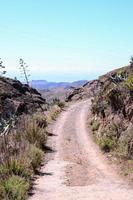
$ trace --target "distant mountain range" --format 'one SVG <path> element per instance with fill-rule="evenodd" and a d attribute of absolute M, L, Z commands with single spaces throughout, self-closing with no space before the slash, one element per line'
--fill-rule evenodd
<path fill-rule="evenodd" d="M 48 89 L 59 88 L 63 88 L 68 89 L 72 87 L 77 87 L 75 88 L 80 87 L 83 85 L 87 82 L 87 80 L 83 80 L 72 82 L 49 82 L 45 80 L 32 80 L 30 83 L 33 88 L 40 90 Z"/>

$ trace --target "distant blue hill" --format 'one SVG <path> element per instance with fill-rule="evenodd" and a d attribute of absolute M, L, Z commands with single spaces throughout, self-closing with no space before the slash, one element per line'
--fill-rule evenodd
<path fill-rule="evenodd" d="M 37 89 L 40 90 L 46 89 L 61 88 L 65 88 L 65 89 L 73 87 L 80 87 L 86 83 L 87 81 L 88 80 L 83 80 L 72 82 L 49 82 L 45 80 L 32 80 L 30 83 L 32 87 Z"/>

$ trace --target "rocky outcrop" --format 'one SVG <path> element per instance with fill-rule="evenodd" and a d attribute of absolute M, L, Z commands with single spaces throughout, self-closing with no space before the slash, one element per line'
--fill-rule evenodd
<path fill-rule="evenodd" d="M 86 99 L 92 97 L 97 94 L 98 90 L 99 91 L 101 87 L 101 82 L 98 80 L 92 80 L 94 81 L 90 81 L 83 85 L 82 87 L 74 89 L 71 90 L 66 99 L 67 102 L 72 101 L 80 100 L 82 99 Z"/>
<path fill-rule="evenodd" d="M 42 98 L 40 93 L 36 90 L 32 88 L 25 84 L 23 84 L 19 81 L 8 78 L 2 77 L 0 77 L 0 123 L 3 119 L 5 120 L 9 119 L 14 115 L 20 115 L 24 113 L 32 112 L 34 110 L 39 107 L 39 105 L 43 104 L 45 103 L 45 99 Z"/>

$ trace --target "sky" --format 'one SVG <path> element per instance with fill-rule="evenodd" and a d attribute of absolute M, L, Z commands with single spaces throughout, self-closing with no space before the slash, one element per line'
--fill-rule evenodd
<path fill-rule="evenodd" d="M 105 0 L 22 0 L 24 1 L 16 0 L 0 0 L 0 55 L 6 68 L 8 76 L 20 78 L 19 65 L 19 59 L 22 57 L 29 67 L 31 77 L 30 79 L 42 80 L 46 79 L 50 81 L 71 81 L 85 79 L 89 80 L 94 79 L 103 74 L 111 70 L 128 64 L 131 56 L 133 55 L 133 27 L 132 23 L 133 17 L 133 0 L 113 0 L 109 1 Z"/>

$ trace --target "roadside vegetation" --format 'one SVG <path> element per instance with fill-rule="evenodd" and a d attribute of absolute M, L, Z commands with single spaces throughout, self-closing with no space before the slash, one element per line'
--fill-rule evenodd
<path fill-rule="evenodd" d="M 34 175 L 36 174 L 39 169 L 45 158 L 45 147 L 48 135 L 47 130 L 48 125 L 54 120 L 56 119 L 57 115 L 61 112 L 62 108 L 54 104 L 53 105 L 49 105 L 47 111 L 43 112 L 41 110 L 31 115 L 25 115 L 20 118 L 18 122 L 16 127 L 11 130 L 9 134 L 4 136 L 0 138 L 0 177 L 0 200 L 23 200 L 27 199 L 28 195 L 28 191 L 31 189 Z"/>
<path fill-rule="evenodd" d="M 110 157 L 118 163 L 121 169 L 121 173 L 127 176 L 133 180 L 133 122 L 133 63 L 131 62 L 129 66 L 116 70 L 105 75 L 100 77 L 99 81 L 101 85 L 100 89 L 97 94 L 92 100 L 92 113 L 90 117 L 92 119 L 88 121 L 90 126 L 95 140 L 100 147 L 105 153 L 109 153 Z"/>

